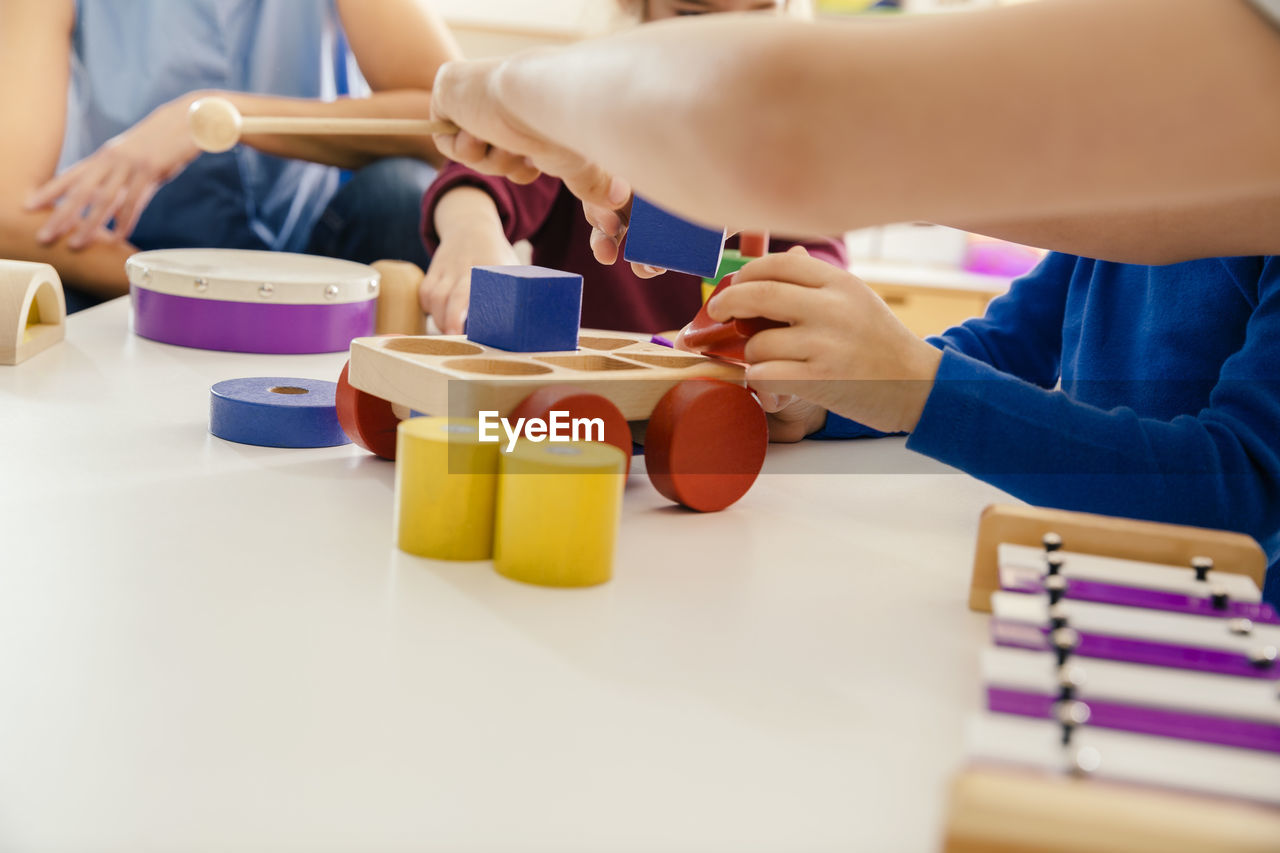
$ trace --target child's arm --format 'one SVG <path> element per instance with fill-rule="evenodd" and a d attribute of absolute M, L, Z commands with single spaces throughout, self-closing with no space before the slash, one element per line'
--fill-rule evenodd
<path fill-rule="evenodd" d="M 1242 531 L 1260 538 L 1275 537 L 1280 510 L 1280 383 L 1275 366 L 1280 359 L 1280 259 L 1261 260 L 1258 304 L 1248 322 L 1244 346 L 1224 363 L 1205 410 L 1167 420 L 1145 418 L 1124 407 L 1105 410 L 1009 374 L 953 346 L 941 351 L 910 335 L 857 280 L 801 258 L 782 256 L 756 262 L 710 304 L 713 318 L 763 316 L 791 321 L 792 327 L 759 332 L 746 346 L 751 386 L 806 397 L 843 416 L 883 431 L 910 431 L 907 447 L 954 466 L 1034 504 Z"/>
<path fill-rule="evenodd" d="M 1051 389 L 1057 382 L 1066 296 L 1078 259 L 1053 253 L 1028 275 L 1014 282 L 1009 292 L 993 300 L 986 313 L 925 340 L 938 349 L 950 348 L 1030 383 Z M 849 438 L 881 436 L 884 432 L 835 414 L 820 419 L 813 404 L 806 401 L 787 406 L 770 417 L 774 441 L 797 441 L 812 434 L 819 438 Z M 794 253 L 772 262 L 767 274 L 759 272 L 758 261 L 739 274 L 739 283 L 765 274 L 783 283 L 812 277 L 806 258 Z M 831 283 L 839 289 L 861 294 L 866 288 L 854 275 L 831 276 Z M 887 314 L 886 324 L 901 326 L 897 318 Z"/>
<path fill-rule="evenodd" d="M 424 312 L 434 318 L 437 326 L 447 335 L 463 332 L 469 299 L 470 273 L 473 266 L 518 264 L 512 243 L 533 237 L 546 221 L 561 187 L 558 179 L 543 177 L 528 185 L 516 185 L 505 179 L 482 175 L 457 164 L 449 164 L 437 178 L 423 198 L 423 238 L 432 260 L 420 289 L 420 301 Z"/>
<path fill-rule="evenodd" d="M 761 317 L 787 322 L 788 326 L 756 332 L 746 344 L 747 378 L 753 388 L 769 394 L 793 394 L 881 432 L 912 431 L 927 399 L 941 355 L 937 348 L 911 333 L 865 283 L 845 271 L 806 256 L 801 248 L 757 260 L 738 273 L 734 284 L 712 298 L 707 307 L 710 317 L 718 322 Z"/>
<path fill-rule="evenodd" d="M 498 62 L 446 65 L 437 81 L 433 109 L 484 140 L 531 157 L 535 166 L 564 176 L 575 194 L 602 204 L 622 204 L 626 189 L 608 176 L 623 175 L 643 193 L 692 218 L 800 233 L 832 233 L 884 221 L 1019 221 L 1087 212 L 1280 195 L 1280 36 L 1241 0 L 1045 0 L 1035 3 L 959 15 L 821 25 L 720 15 L 647 25 L 620 36 Z M 498 156 L 465 134 L 440 140 L 446 154 L 502 169 Z M 1260 233 L 1258 250 L 1280 247 L 1280 235 Z M 1202 216 L 1196 227 L 1214 234 L 1219 222 Z M 528 168 L 520 160 L 508 160 L 506 168 Z"/>

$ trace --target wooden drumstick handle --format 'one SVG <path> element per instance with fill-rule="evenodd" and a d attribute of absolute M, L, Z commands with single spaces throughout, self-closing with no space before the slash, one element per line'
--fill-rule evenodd
<path fill-rule="evenodd" d="M 243 134 L 362 135 L 427 135 L 458 132 L 458 127 L 450 121 L 425 119 L 252 116 L 242 116 L 231 102 L 223 98 L 209 97 L 193 102 L 188 115 L 188 124 L 193 140 L 202 151 L 219 153 L 232 149 Z"/>

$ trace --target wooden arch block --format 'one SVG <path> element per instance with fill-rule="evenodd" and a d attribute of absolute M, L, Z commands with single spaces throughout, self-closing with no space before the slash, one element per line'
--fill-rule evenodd
<path fill-rule="evenodd" d="M 984 510 L 981 518 L 970 587 L 969 608 L 974 611 L 991 612 L 991 594 L 999 589 L 998 546 L 1002 543 L 1039 546 L 1045 533 L 1054 532 L 1060 535 L 1067 551 L 1172 565 L 1190 566 L 1193 557 L 1204 556 L 1214 559 L 1214 571 L 1248 576 L 1261 588 L 1267 565 L 1266 556 L 1257 542 L 1246 534 L 1164 523 L 1127 519 L 1079 512 L 1010 505 L 991 505 Z"/>
<path fill-rule="evenodd" d="M 13 365 L 20 363 L 63 339 L 65 335 L 66 307 L 62 284 L 56 270 L 48 264 L 0 260 L 0 364 Z"/>

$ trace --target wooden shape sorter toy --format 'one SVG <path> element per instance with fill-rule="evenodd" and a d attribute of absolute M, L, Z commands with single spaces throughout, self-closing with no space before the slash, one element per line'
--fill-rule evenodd
<path fill-rule="evenodd" d="M 460 336 L 360 338 L 352 342 L 345 389 L 340 382 L 338 408 L 341 413 L 353 399 L 382 401 L 381 412 L 390 404 L 422 414 L 474 419 L 482 412 L 494 412 L 505 419 L 537 393 L 550 386 L 572 389 L 580 395 L 597 395 L 612 404 L 627 421 L 645 421 L 675 389 L 693 382 L 715 382 L 734 387 L 758 408 L 758 404 L 745 388 L 745 370 L 739 366 L 653 344 L 645 336 L 618 331 L 581 334 L 577 350 L 517 353 L 486 346 Z M 706 455 L 683 449 L 675 457 L 692 461 L 661 472 L 668 480 L 702 482 L 719 477 L 732 479 L 739 496 L 746 491 L 761 467 L 768 438 L 762 410 L 758 420 L 727 414 L 714 424 L 700 424 L 698 431 L 704 442 L 744 448 L 743 458 L 724 461 L 708 446 Z M 713 507 L 682 501 L 680 488 L 665 488 L 663 493 L 695 509 L 722 509 L 733 500 L 715 502 Z M 680 430 L 667 430 L 672 436 L 687 434 Z M 606 442 L 619 443 L 607 435 Z"/>
<path fill-rule="evenodd" d="M 65 299 L 60 279 L 55 269 L 47 264 L 0 260 L 0 365 L 16 365 L 64 339 L 66 314 Z"/>
<path fill-rule="evenodd" d="M 972 592 L 993 599 L 992 644 L 981 653 L 984 709 L 968 726 L 969 765 L 953 784 L 944 845 L 945 851 L 1113 851 L 1203 851 L 1207 853 L 1258 853 L 1280 849 L 1280 621 L 1255 584 L 1259 547 L 1238 534 L 1051 510 L 993 507 L 983 514 Z"/>
<path fill-rule="evenodd" d="M 352 342 L 349 381 L 354 388 L 420 413 L 453 417 L 476 417 L 480 411 L 495 411 L 504 417 L 534 391 L 546 385 L 567 384 L 585 392 L 601 395 L 614 403 L 628 420 L 646 420 L 662 396 L 681 381 L 698 378 L 720 379 L 742 385 L 745 373 L 741 367 L 650 343 L 646 336 L 609 331 L 601 336 L 586 334 L 581 337 L 579 350 L 516 353 L 476 343 L 462 336 L 359 338 Z"/>

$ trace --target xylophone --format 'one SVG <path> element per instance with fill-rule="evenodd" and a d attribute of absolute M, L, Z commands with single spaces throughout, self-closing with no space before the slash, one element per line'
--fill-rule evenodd
<path fill-rule="evenodd" d="M 947 851 L 1280 851 L 1280 618 L 1258 592 L 1266 557 L 1254 541 L 1238 534 L 1021 507 L 992 507 L 983 516 L 972 584 L 973 604 L 990 601 L 992 645 L 982 655 L 986 711 L 970 722 L 968 738 L 972 763 L 953 785 L 945 845 Z"/>

